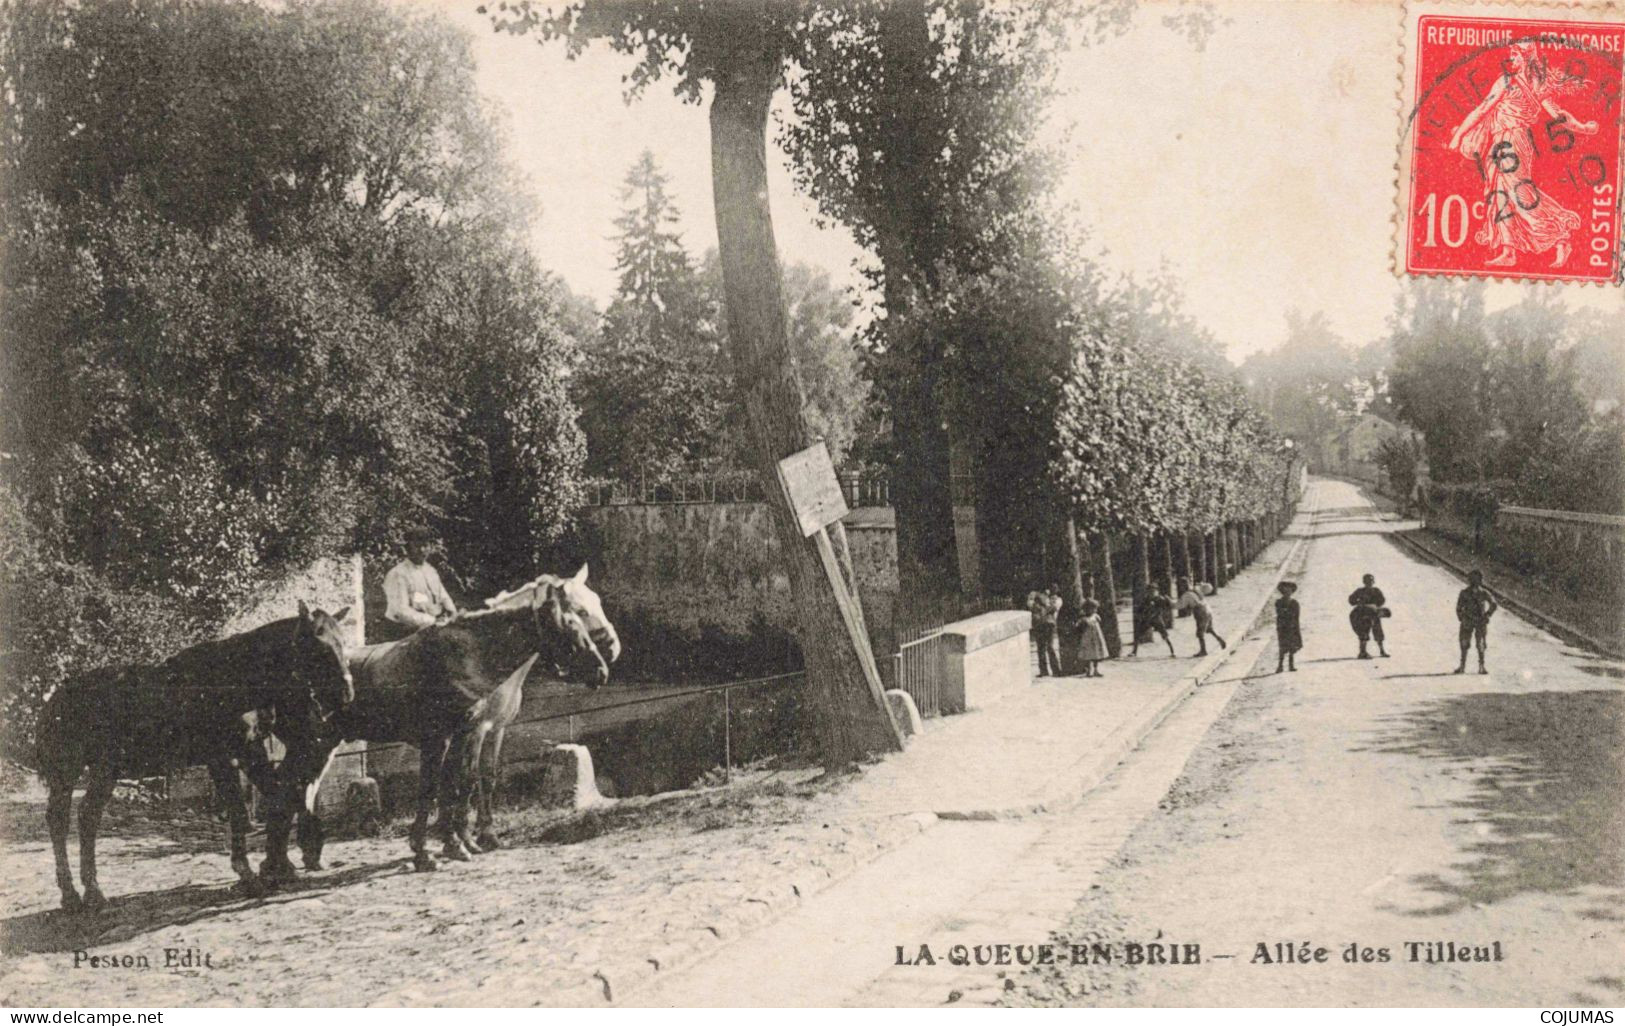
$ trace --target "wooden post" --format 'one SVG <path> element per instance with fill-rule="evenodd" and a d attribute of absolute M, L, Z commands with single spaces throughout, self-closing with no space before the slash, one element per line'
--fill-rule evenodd
<path fill-rule="evenodd" d="M 875 712 L 889 729 L 898 749 L 903 745 L 902 736 L 885 700 L 879 672 L 870 646 L 860 602 L 848 580 L 849 565 L 844 567 L 831 538 L 829 528 L 833 523 L 840 532 L 839 520 L 847 512 L 845 500 L 825 446 L 820 442 L 777 462 L 777 476 L 785 502 L 803 535 L 812 539 L 828 585 L 832 593 L 848 638 L 859 661 Z"/>

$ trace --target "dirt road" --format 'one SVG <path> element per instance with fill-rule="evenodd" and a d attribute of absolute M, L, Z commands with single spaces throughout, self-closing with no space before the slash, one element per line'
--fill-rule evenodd
<path fill-rule="evenodd" d="M 1269 623 L 1075 810 L 1034 820 L 960 824 L 926 833 L 763 931 L 631 997 L 642 1005 L 828 1003 L 855 1005 L 1010 1004 L 1127 1005 L 1617 1005 L 1625 994 L 1622 807 L 1622 666 L 1575 650 L 1503 612 L 1492 625 L 1489 675 L 1457 675 L 1456 578 L 1411 557 L 1381 536 L 1392 527 L 1349 484 L 1316 482 L 1314 535 L 1296 568 L 1306 646 L 1296 673 L 1274 674 L 1276 653 Z M 1388 657 L 1359 661 L 1346 599 L 1369 571 L 1390 604 Z M 1055 962 L 1069 962 L 1080 944 L 1083 963 L 1021 968 L 1046 943 Z"/>
<path fill-rule="evenodd" d="M 1352 487 L 1326 481 L 1326 500 L 1300 589 L 1306 647 L 1296 674 L 1273 675 L 1275 652 L 1268 649 L 1226 714 L 1199 746 L 1179 781 L 1070 915 L 1062 937 L 1201 943 L 1199 965 L 1074 965 L 1023 975 L 1011 1003 L 1343 1005 L 1616 1005 L 1625 1000 L 1625 695 L 1622 665 L 1575 650 L 1504 612 L 1491 625 L 1488 676 L 1456 676 L 1455 577 L 1422 564 L 1381 538 L 1386 527 Z M 1346 597 L 1369 571 L 1394 609 L 1388 627 L 1390 659 L 1357 660 Z M 1265 961 L 1278 944 L 1327 949 L 1326 962 Z M 1448 944 L 1500 958 L 1491 962 L 1427 961 L 1430 942 L 1435 957 L 1449 957 Z M 1377 960 L 1349 963 L 1342 957 L 1350 944 Z"/>

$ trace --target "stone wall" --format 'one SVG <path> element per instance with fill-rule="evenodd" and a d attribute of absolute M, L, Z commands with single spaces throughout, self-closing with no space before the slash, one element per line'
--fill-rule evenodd
<path fill-rule="evenodd" d="M 624 637 L 653 637 L 670 648 L 704 640 L 725 650 L 730 645 L 759 648 L 760 663 L 739 668 L 748 673 L 773 671 L 772 658 L 787 654 L 792 666 L 799 661 L 793 650 L 794 611 L 767 505 L 759 503 L 692 503 L 688 504 L 632 504 L 590 507 L 581 512 L 593 538 L 592 579 Z M 897 648 L 891 626 L 899 589 L 894 514 L 889 507 L 867 507 L 851 511 L 843 521 L 859 595 L 875 653 L 882 658 Z M 973 508 L 956 509 L 962 576 L 974 587 L 978 575 Z"/>

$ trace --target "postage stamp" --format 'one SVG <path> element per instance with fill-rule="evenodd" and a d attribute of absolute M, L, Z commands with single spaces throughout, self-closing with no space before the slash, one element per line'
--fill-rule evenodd
<path fill-rule="evenodd" d="M 1606 283 L 1620 281 L 1622 71 L 1625 67 L 1625 19 L 1617 9 L 1556 8 L 1454 4 L 1412 11 L 1407 17 L 1396 263 L 1405 274 L 1485 277 Z"/>

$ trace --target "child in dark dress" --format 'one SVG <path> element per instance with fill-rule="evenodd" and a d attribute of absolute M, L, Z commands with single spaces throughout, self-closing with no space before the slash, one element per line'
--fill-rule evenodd
<path fill-rule="evenodd" d="M 1300 605 L 1293 596 L 1297 587 L 1294 582 L 1283 581 L 1277 586 L 1281 597 L 1275 601 L 1275 613 L 1278 648 L 1278 658 L 1277 673 L 1282 672 L 1284 666 L 1292 672 L 1296 671 L 1294 656 L 1303 647 L 1300 624 Z"/>

